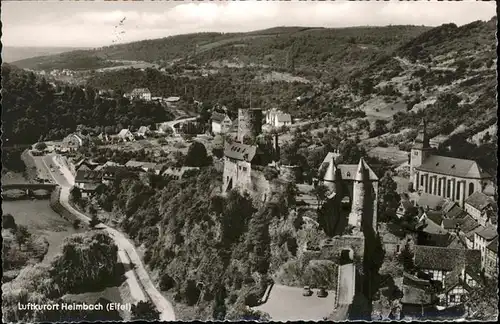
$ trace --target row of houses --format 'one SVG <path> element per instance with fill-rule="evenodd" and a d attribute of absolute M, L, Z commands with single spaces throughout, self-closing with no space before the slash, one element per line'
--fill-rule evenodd
<path fill-rule="evenodd" d="M 82 159 L 74 164 L 75 176 L 75 187 L 80 188 L 83 197 L 91 197 L 106 190 L 106 186 L 110 185 L 115 179 L 118 172 L 127 170 L 132 171 L 149 173 L 173 179 L 181 179 L 188 172 L 196 172 L 200 169 L 196 167 L 167 167 L 166 165 L 158 163 L 131 160 L 123 165 L 110 161 L 100 164 L 88 159 Z"/>
<path fill-rule="evenodd" d="M 405 274 L 403 282 L 403 290 L 404 296 L 402 301 L 407 313 L 414 311 L 419 314 L 434 309 L 438 302 L 446 307 L 456 307 L 464 303 L 473 288 L 484 283 L 484 277 L 498 277 L 498 236 L 496 228 L 497 220 L 497 205 L 491 197 L 481 192 L 475 192 L 464 201 L 464 205 L 462 209 L 457 202 L 426 194 L 422 194 L 416 202 L 410 201 L 407 196 L 403 196 L 399 207 L 397 211 L 398 217 L 402 217 L 410 208 L 418 208 L 417 223 L 415 230 L 415 244 L 413 248 L 415 269 L 429 277 L 415 281 L 410 274 Z M 436 280 L 441 283 L 440 289 L 430 289 L 429 285 Z"/>
<path fill-rule="evenodd" d="M 213 111 L 211 118 L 211 126 L 213 134 L 224 134 L 230 132 L 234 129 L 238 127 L 238 120 L 233 120 L 229 117 L 227 113 L 227 109 L 223 108 L 224 112 Z M 290 126 L 292 123 L 292 119 L 291 115 L 275 108 L 272 108 L 265 113 L 265 123 L 273 128 L 277 128 L 285 126 Z"/>

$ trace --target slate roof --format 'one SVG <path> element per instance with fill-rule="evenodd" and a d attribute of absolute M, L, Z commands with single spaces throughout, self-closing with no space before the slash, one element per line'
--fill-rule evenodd
<path fill-rule="evenodd" d="M 426 193 L 422 193 L 417 202 L 417 206 L 423 207 L 427 207 L 433 210 L 440 208 L 444 205 L 445 201 L 442 197 L 437 196 Z"/>
<path fill-rule="evenodd" d="M 132 90 L 131 95 L 135 96 L 140 95 L 146 93 L 151 93 L 148 88 L 137 88 Z"/>
<path fill-rule="evenodd" d="M 243 161 L 251 162 L 254 158 L 256 154 L 257 148 L 256 146 L 248 145 L 240 143 L 226 143 L 224 151 L 224 155 L 229 158 L 238 160 Z"/>
<path fill-rule="evenodd" d="M 133 168 L 156 169 L 154 168 L 158 165 L 156 163 L 148 162 L 144 162 L 140 161 L 130 160 L 125 165 L 126 167 Z"/>
<path fill-rule="evenodd" d="M 192 170 L 199 170 L 199 168 L 197 167 L 169 167 L 161 174 L 164 176 L 175 176 L 181 178 L 185 172 Z"/>
<path fill-rule="evenodd" d="M 278 122 L 287 122 L 291 123 L 291 115 L 286 113 L 281 113 L 277 115 L 277 118 Z"/>
<path fill-rule="evenodd" d="M 468 214 L 462 210 L 458 205 L 454 204 L 449 208 L 443 209 L 446 218 L 453 219 L 462 219 Z"/>
<path fill-rule="evenodd" d="M 75 181 L 76 182 L 101 182 L 102 176 L 102 172 L 98 171 L 96 171 L 80 170 L 76 172 Z"/>
<path fill-rule="evenodd" d="M 477 250 L 457 249 L 452 249 L 445 247 L 436 247 L 432 246 L 414 245 L 414 262 L 416 267 L 422 269 L 449 271 L 455 270 L 457 266 L 463 265 L 470 266 L 481 264 L 481 251 Z"/>
<path fill-rule="evenodd" d="M 407 273 L 403 273 L 403 297 L 401 303 L 405 304 L 422 305 L 428 305 L 433 303 L 432 296 L 426 288 L 430 287 L 430 282 L 409 274 Z"/>
<path fill-rule="evenodd" d="M 442 225 L 441 224 L 443 220 L 443 216 L 442 212 L 438 211 L 425 211 L 424 213 L 427 219 L 431 220 L 433 222 L 438 225 Z"/>
<path fill-rule="evenodd" d="M 368 171 L 369 180 L 374 181 L 378 181 L 378 177 L 372 169 L 364 159 L 360 159 L 360 162 L 357 164 L 338 164 L 332 163 L 334 156 L 335 158 L 336 153 L 330 152 L 327 156 L 323 162 L 324 163 L 329 163 L 328 167 L 323 180 L 328 181 L 333 181 L 335 178 L 335 168 L 339 169 L 343 180 L 349 180 L 354 181 L 357 175 L 359 167 L 362 167 Z"/>
<path fill-rule="evenodd" d="M 451 249 L 467 249 L 467 245 L 466 244 L 461 238 L 459 235 L 450 235 L 450 239 L 448 243 L 447 247 Z"/>
<path fill-rule="evenodd" d="M 475 192 L 464 201 L 468 204 L 480 211 L 484 210 L 487 206 L 491 205 L 493 202 L 490 197 L 478 191 L 476 192 Z"/>
<path fill-rule="evenodd" d="M 220 124 L 225 119 L 227 115 L 222 113 L 214 112 L 212 114 L 212 122 L 215 122 Z"/>
<path fill-rule="evenodd" d="M 130 129 L 122 129 L 118 134 L 118 136 L 123 137 L 128 136 L 132 133 L 128 130 Z"/>
<path fill-rule="evenodd" d="M 422 165 L 416 168 L 416 170 L 427 172 L 464 178 L 480 179 L 491 178 L 491 175 L 489 174 L 478 165 L 476 161 L 442 156 L 432 155 L 426 159 Z"/>
<path fill-rule="evenodd" d="M 477 235 L 487 240 L 491 240 L 496 237 L 498 236 L 498 235 L 496 227 L 491 226 L 487 226 L 481 230 L 476 232 Z"/>
<path fill-rule="evenodd" d="M 480 225 L 473 217 L 467 214 L 463 219 L 462 217 L 462 221 L 460 224 L 460 230 L 465 233 L 468 233 L 479 227 Z"/>
<path fill-rule="evenodd" d="M 449 230 L 453 230 L 457 228 L 461 224 L 462 220 L 458 219 L 443 219 L 442 224 L 441 224 L 444 229 Z"/>
<path fill-rule="evenodd" d="M 491 251 L 495 253 L 496 254 L 498 254 L 498 236 L 494 238 L 490 244 L 488 244 L 486 248 Z"/>
<path fill-rule="evenodd" d="M 444 235 L 448 234 L 448 231 L 444 229 L 433 221 L 428 218 L 423 220 L 417 225 L 417 229 L 421 231 L 429 234 L 440 235 Z"/>
<path fill-rule="evenodd" d="M 470 241 L 473 241 L 474 239 L 475 234 L 483 230 L 484 230 L 484 226 L 478 224 L 478 226 L 472 230 L 467 233 L 466 236 Z"/>

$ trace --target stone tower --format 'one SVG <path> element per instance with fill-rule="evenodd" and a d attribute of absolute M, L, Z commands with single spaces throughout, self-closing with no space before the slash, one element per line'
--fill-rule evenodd
<path fill-rule="evenodd" d="M 365 229 L 370 228 L 373 232 L 377 232 L 377 211 L 378 179 L 374 179 L 370 175 L 370 169 L 362 157 L 358 164 L 357 170 L 354 177 L 352 205 L 348 220 L 349 225 L 354 226 L 355 230 L 361 230 L 365 233 Z"/>
<path fill-rule="evenodd" d="M 413 146 L 411 150 L 410 163 L 410 181 L 413 183 L 414 189 L 417 182 L 415 176 L 416 174 L 415 169 L 424 163 L 427 158 L 431 155 L 432 149 L 429 143 L 429 139 L 426 132 L 426 128 L 427 124 L 425 119 L 423 119 L 419 127 L 419 132 L 416 138 L 415 138 Z"/>
<path fill-rule="evenodd" d="M 238 133 L 237 140 L 242 143 L 245 136 L 250 136 L 251 138 L 255 138 L 262 133 L 262 120 L 263 116 L 262 109 L 258 108 L 252 108 L 248 109 L 238 109 Z"/>

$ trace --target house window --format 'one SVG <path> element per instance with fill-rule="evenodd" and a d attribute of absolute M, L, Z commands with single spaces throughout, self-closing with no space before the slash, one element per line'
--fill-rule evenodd
<path fill-rule="evenodd" d="M 438 196 L 441 196 L 441 181 L 438 181 L 438 187 L 437 185 L 438 189 Z"/>
<path fill-rule="evenodd" d="M 447 190 L 446 197 L 449 198 L 450 198 L 451 194 L 451 180 L 448 180 Z"/>
<path fill-rule="evenodd" d="M 459 184 L 456 189 L 456 198 L 457 200 L 460 199 L 460 190 L 461 192 Z"/>
<path fill-rule="evenodd" d="M 396 252 L 399 253 L 400 251 L 400 246 L 398 245 L 396 245 Z"/>
<path fill-rule="evenodd" d="M 247 171 L 247 167 L 243 167 L 243 171 L 247 172 L 245 171 Z"/>
<path fill-rule="evenodd" d="M 463 303 L 466 301 L 466 297 L 463 293 L 463 295 L 460 295 L 460 302 Z"/>
<path fill-rule="evenodd" d="M 418 151 L 414 151 L 414 155 L 417 156 L 418 156 Z"/>
<path fill-rule="evenodd" d="M 450 294 L 450 302 L 453 303 L 455 302 L 456 295 L 452 294 L 451 296 Z"/>
<path fill-rule="evenodd" d="M 469 185 L 469 196 L 473 194 L 474 192 L 474 185 L 475 184 L 471 183 Z"/>
<path fill-rule="evenodd" d="M 421 175 L 420 179 L 420 183 L 423 184 L 424 182 L 424 175 Z"/>

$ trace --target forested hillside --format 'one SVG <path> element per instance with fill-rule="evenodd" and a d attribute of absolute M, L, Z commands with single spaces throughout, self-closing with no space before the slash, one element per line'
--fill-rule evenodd
<path fill-rule="evenodd" d="M 97 91 L 89 87 L 77 87 L 67 86 L 55 88 L 42 78 L 37 78 L 34 73 L 24 71 L 6 64 L 2 64 L 2 104 L 3 138 L 10 144 L 31 144 L 40 140 L 59 139 L 76 130 L 77 125 L 83 125 L 96 128 L 96 132 L 103 131 L 106 125 L 115 128 L 133 126 L 137 127 L 173 119 L 171 114 L 158 104 L 142 102 L 131 102 L 119 95 L 110 99 L 104 99 L 96 96 Z"/>
<path fill-rule="evenodd" d="M 247 33 L 204 33 L 181 35 L 105 47 L 89 51 L 78 51 L 18 61 L 13 64 L 23 68 L 42 69 L 56 68 L 95 69 L 111 65 L 110 60 L 133 60 L 164 64 L 177 60 L 188 60 L 198 64 L 203 64 L 219 60 L 268 65 L 274 68 L 289 68 L 292 64 L 299 69 L 336 72 L 337 68 L 350 70 L 353 64 L 364 64 L 373 60 L 380 54 L 397 47 L 429 28 L 417 26 L 390 26 L 388 27 L 359 27 L 336 29 L 328 28 L 282 27 Z"/>

